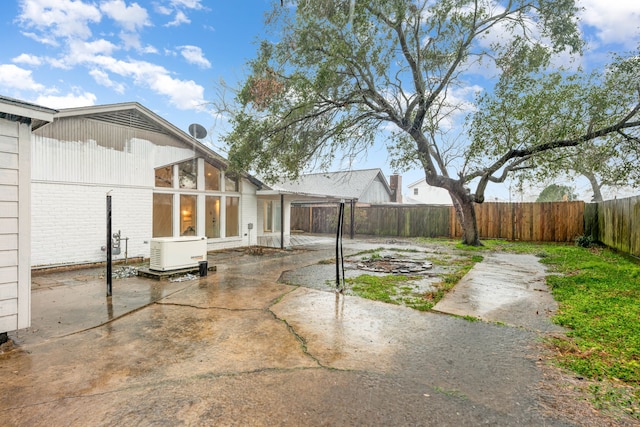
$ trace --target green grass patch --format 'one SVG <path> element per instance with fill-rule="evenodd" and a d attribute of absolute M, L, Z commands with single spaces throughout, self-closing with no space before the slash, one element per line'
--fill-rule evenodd
<path fill-rule="evenodd" d="M 630 382 L 640 383 L 640 265 L 626 257 L 607 249 L 589 249 L 573 246 L 557 246 L 546 248 L 549 256 L 540 260 L 562 275 L 549 275 L 546 280 L 561 308 L 554 319 L 557 323 L 570 329 L 567 340 L 556 339 L 554 344 L 560 353 L 559 362 L 582 375 L 595 379 L 609 378 Z"/>
<path fill-rule="evenodd" d="M 395 304 L 400 304 L 397 298 L 399 285 L 412 279 L 411 277 L 399 275 L 374 276 L 365 274 L 354 278 L 349 278 L 345 281 L 350 285 L 350 289 L 359 296 L 365 298 L 378 301 Z"/>
<path fill-rule="evenodd" d="M 555 363 L 592 381 L 583 389 L 588 393 L 595 408 L 606 410 L 614 415 L 625 414 L 635 419 L 640 419 L 640 265 L 637 260 L 611 250 L 599 247 L 584 248 L 573 244 L 544 244 L 492 241 L 484 245 L 492 250 L 534 254 L 540 258 L 540 262 L 547 265 L 552 274 L 547 276 L 547 282 L 560 308 L 552 320 L 568 329 L 567 335 L 554 337 L 547 340 L 555 351 Z"/>
<path fill-rule="evenodd" d="M 432 309 L 434 302 L 428 299 L 424 295 L 417 291 L 417 287 L 410 284 L 412 280 L 418 280 L 420 277 L 397 275 L 376 276 L 370 275 L 362 275 L 355 278 L 350 278 L 346 279 L 351 291 L 360 297 L 392 304 L 403 305 L 421 311 L 426 311 Z"/>

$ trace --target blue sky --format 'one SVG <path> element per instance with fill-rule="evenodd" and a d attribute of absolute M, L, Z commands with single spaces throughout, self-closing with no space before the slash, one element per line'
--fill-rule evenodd
<path fill-rule="evenodd" d="M 212 116 L 206 104 L 216 98 L 215 85 L 221 78 L 231 83 L 244 76 L 244 64 L 256 51 L 255 41 L 263 32 L 263 15 L 270 5 L 268 0 L 5 0 L 0 17 L 3 46 L 0 50 L 0 94 L 54 108 L 62 108 L 136 101 L 186 131 L 190 123 L 200 123 L 212 133 L 207 142 L 219 147 L 214 135 L 222 124 Z M 610 51 L 627 51 L 636 48 L 640 40 L 640 0 L 582 0 L 581 27 L 589 41 L 589 49 L 582 61 L 588 65 L 601 63 Z M 387 176 L 392 172 L 384 160 L 384 149 L 379 149 L 353 168 L 380 167 Z M 404 185 L 422 178 L 420 171 L 404 173 Z"/>

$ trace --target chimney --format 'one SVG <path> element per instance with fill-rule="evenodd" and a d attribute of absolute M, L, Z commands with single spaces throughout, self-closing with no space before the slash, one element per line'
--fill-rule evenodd
<path fill-rule="evenodd" d="M 392 202 L 402 203 L 402 175 L 395 174 L 390 176 L 390 188 L 392 191 Z"/>

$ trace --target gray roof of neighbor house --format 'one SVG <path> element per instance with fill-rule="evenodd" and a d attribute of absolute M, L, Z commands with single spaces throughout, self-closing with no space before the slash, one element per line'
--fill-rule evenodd
<path fill-rule="evenodd" d="M 271 188 L 289 193 L 316 195 L 322 195 L 335 198 L 343 198 L 349 200 L 359 200 L 365 192 L 378 177 L 382 183 L 390 196 L 392 192 L 381 170 L 377 169 L 358 170 L 318 173 L 301 175 L 296 181 L 272 184 L 270 186 Z"/>
<path fill-rule="evenodd" d="M 0 118 L 15 120 L 23 122 L 30 122 L 32 126 L 32 131 L 51 121 L 56 110 L 12 98 L 0 95 Z"/>
<path fill-rule="evenodd" d="M 218 166 L 227 169 L 228 161 L 211 149 L 190 135 L 137 102 L 120 103 L 61 109 L 55 115 L 56 120 L 71 117 L 83 117 L 89 119 L 161 134 L 170 136 L 194 148 L 198 153 Z M 259 188 L 265 187 L 263 183 L 249 174 L 242 175 Z"/>

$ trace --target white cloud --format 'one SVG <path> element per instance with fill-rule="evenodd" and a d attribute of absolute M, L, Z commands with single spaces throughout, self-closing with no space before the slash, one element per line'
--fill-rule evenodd
<path fill-rule="evenodd" d="M 26 52 L 12 59 L 13 64 L 0 65 L 0 88 L 7 88 L 6 92 L 24 90 L 36 91 L 42 97 L 37 100 L 39 104 L 59 108 L 95 104 L 97 97 L 91 90 L 75 88 L 65 95 L 54 88 L 35 82 L 31 71 L 22 67 L 36 67 L 45 64 L 55 69 L 70 71 L 61 81 L 73 82 L 74 73 L 89 74 L 97 84 L 123 94 L 134 87 L 138 87 L 166 98 L 171 105 L 184 110 L 204 110 L 204 87 L 189 78 L 180 78 L 172 71 L 160 65 L 136 59 L 135 54 L 159 53 L 157 49 L 142 38 L 142 29 L 153 24 L 147 8 L 153 8 L 156 18 L 160 15 L 171 16 L 173 26 L 189 23 L 188 11 L 205 9 L 201 0 L 161 0 L 149 3 L 138 0 L 18 0 L 19 10 L 16 20 L 23 35 L 46 45 L 57 47 L 46 54 Z M 210 68 L 211 64 L 204 56 L 201 49 L 195 46 L 181 46 L 173 55 L 181 54 L 188 63 L 204 68 Z M 137 52 L 126 52 L 132 56 L 125 58 L 122 53 L 134 48 Z"/>
<path fill-rule="evenodd" d="M 71 69 L 78 65 L 93 62 L 95 57 L 106 56 L 110 56 L 119 48 L 108 40 L 100 39 L 92 42 L 88 42 L 79 40 L 69 40 L 67 45 L 68 49 L 68 53 L 63 56 L 56 58 L 47 58 L 47 61 L 52 67 L 66 69 Z"/>
<path fill-rule="evenodd" d="M 172 9 L 169 9 L 171 8 L 160 5 L 155 5 L 155 11 L 160 14 L 166 15 L 170 15 L 172 13 Z"/>
<path fill-rule="evenodd" d="M 150 45 L 146 45 L 148 46 L 142 48 L 140 51 L 141 53 L 150 54 L 155 54 L 159 53 L 158 49 L 153 46 Z"/>
<path fill-rule="evenodd" d="M 88 59 L 86 64 L 97 70 L 108 72 L 132 79 L 136 85 L 147 87 L 156 93 L 168 97 L 171 104 L 180 109 L 186 110 L 191 109 L 203 109 L 204 102 L 204 88 L 196 83 L 192 80 L 181 80 L 173 77 L 167 69 L 161 66 L 144 61 L 138 61 L 134 60 L 126 61 L 118 60 L 112 57 L 106 56 L 97 56 Z"/>
<path fill-rule="evenodd" d="M 56 47 L 59 45 L 55 38 L 46 36 L 47 35 L 38 34 L 31 32 L 21 32 L 22 35 L 35 41 L 42 44 L 54 47 Z"/>
<path fill-rule="evenodd" d="M 172 78 L 165 74 L 155 74 L 149 82 L 150 87 L 158 93 L 169 96 L 173 105 L 180 109 L 187 110 L 193 109 L 200 110 L 204 110 L 204 88 L 196 83 L 192 80 L 184 81 Z"/>
<path fill-rule="evenodd" d="M 12 62 L 16 63 L 29 65 L 34 66 L 38 66 L 42 64 L 42 60 L 41 58 L 37 56 L 24 53 L 12 59 Z"/>
<path fill-rule="evenodd" d="M 581 22 L 595 29 L 597 38 L 602 44 L 619 43 L 624 45 L 628 48 L 635 48 L 640 38 L 640 2 L 636 1 L 588 0 L 582 0 L 578 5 L 584 7 L 584 10 L 581 14 Z"/>
<path fill-rule="evenodd" d="M 124 32 L 124 31 L 119 34 L 119 36 L 123 43 L 125 49 L 129 50 L 130 49 L 135 49 L 141 51 L 142 49 L 142 45 L 139 34 L 131 32 Z"/>
<path fill-rule="evenodd" d="M 19 67 L 13 64 L 0 64 L 0 87 L 2 88 L 23 90 L 40 91 L 44 90 L 44 86 L 34 81 L 31 74 L 31 71 Z"/>
<path fill-rule="evenodd" d="M 125 90 L 125 86 L 123 84 L 112 81 L 107 73 L 102 70 L 97 69 L 93 69 L 88 73 L 93 77 L 96 82 L 101 85 L 112 89 L 118 93 L 123 94 Z"/>
<path fill-rule="evenodd" d="M 104 39 L 100 39 L 90 42 L 80 41 L 74 40 L 69 43 L 69 51 L 71 56 L 78 58 L 78 62 L 81 62 L 85 58 L 97 55 L 112 55 L 114 51 L 118 50 L 118 47 L 110 41 Z"/>
<path fill-rule="evenodd" d="M 147 11 L 136 3 L 134 3 L 129 6 L 122 0 L 110 0 L 106 2 L 103 2 L 100 6 L 101 11 L 111 18 L 127 31 L 132 32 L 138 31 L 144 27 L 151 25 Z"/>
<path fill-rule="evenodd" d="M 194 64 L 202 68 L 211 68 L 211 64 L 204 56 L 202 51 L 200 47 L 189 45 L 179 46 L 182 56 L 186 59 L 188 63 Z"/>
<path fill-rule="evenodd" d="M 95 5 L 85 3 L 81 1 L 65 0 L 23 0 L 21 4 L 21 12 L 17 19 L 27 28 L 34 28 L 45 33 L 44 36 L 46 40 L 50 40 L 49 34 L 54 37 L 75 38 L 85 39 L 90 37 L 92 33 L 89 27 L 89 23 L 98 23 L 101 19 L 101 14 L 99 10 Z"/>
<path fill-rule="evenodd" d="M 93 93 L 87 92 L 77 94 L 71 93 L 63 96 L 47 95 L 39 96 L 35 101 L 36 104 L 55 109 L 71 108 L 95 105 L 96 97 Z"/>
<path fill-rule="evenodd" d="M 174 20 L 166 24 L 167 27 L 178 26 L 182 24 L 188 24 L 191 22 L 189 18 L 181 11 L 177 11 Z"/>
<path fill-rule="evenodd" d="M 203 9 L 203 7 L 201 3 L 201 0 L 171 0 L 171 4 L 175 7 L 182 7 L 190 9 L 194 9 L 196 10 Z"/>
<path fill-rule="evenodd" d="M 143 8 L 136 3 L 127 6 L 124 0 L 109 0 L 102 3 L 100 7 L 102 11 L 116 22 L 123 30 L 119 35 L 124 45 L 124 49 L 135 49 L 140 51 L 144 51 L 140 38 L 139 32 L 143 27 L 152 25 L 147 10 Z"/>

